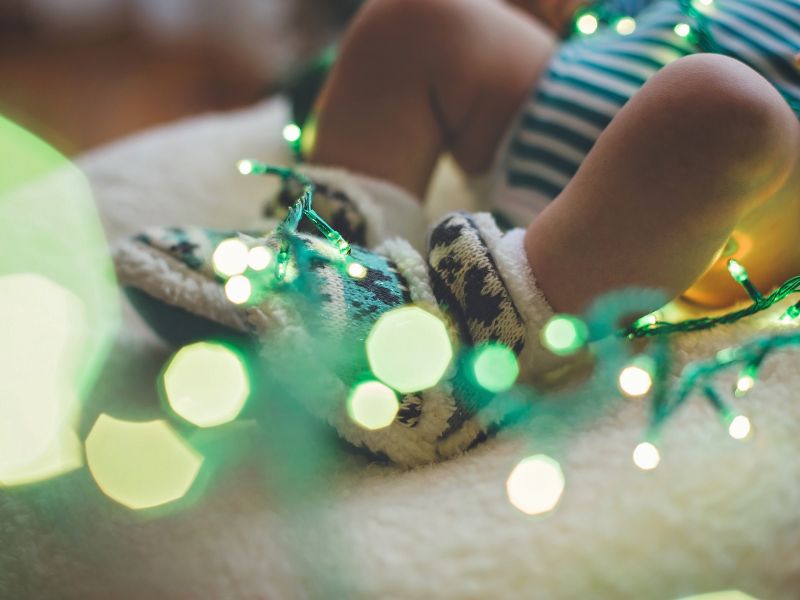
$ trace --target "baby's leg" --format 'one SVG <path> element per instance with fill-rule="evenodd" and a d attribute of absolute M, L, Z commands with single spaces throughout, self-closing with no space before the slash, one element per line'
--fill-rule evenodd
<path fill-rule="evenodd" d="M 783 186 L 795 162 L 800 134 L 796 117 L 774 88 L 759 75 L 739 62 L 713 54 L 683 58 L 659 72 L 627 103 L 600 138 L 569 185 L 527 230 L 526 251 L 539 283 L 557 310 L 578 312 L 602 292 L 631 285 L 661 288 L 674 297 L 685 291 L 708 269 L 735 228 L 771 203 L 769 199 Z M 709 291 L 705 298 L 719 304 L 735 299 L 735 283 Z M 789 217 L 797 223 L 799 202 L 794 198 Z"/>
<path fill-rule="evenodd" d="M 357 17 L 345 40 L 339 60 L 322 95 L 319 108 L 317 137 L 311 158 L 313 162 L 340 166 L 390 180 L 422 198 L 439 155 L 447 149 L 469 175 L 486 171 L 503 134 L 545 66 L 554 47 L 553 36 L 514 7 L 487 0 L 371 0 Z"/>

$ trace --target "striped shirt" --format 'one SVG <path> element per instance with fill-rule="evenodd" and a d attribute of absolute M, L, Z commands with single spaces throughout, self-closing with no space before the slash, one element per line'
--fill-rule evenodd
<path fill-rule="evenodd" d="M 571 38 L 562 44 L 522 111 L 501 158 L 502 193 L 496 194 L 495 209 L 513 223 L 523 225 L 529 221 L 567 185 L 601 133 L 624 104 L 655 72 L 680 57 L 704 51 L 713 51 L 736 58 L 760 73 L 774 85 L 796 112 L 800 114 L 800 72 L 793 59 L 800 48 L 800 0 L 715 0 L 708 7 L 695 0 L 693 17 L 680 0 L 612 0 L 606 5 L 611 13 L 636 16 L 636 28 L 630 35 L 619 35 L 612 26 L 602 27 L 594 35 Z M 676 33 L 675 26 L 680 23 L 692 24 L 696 32 L 684 37 Z"/>

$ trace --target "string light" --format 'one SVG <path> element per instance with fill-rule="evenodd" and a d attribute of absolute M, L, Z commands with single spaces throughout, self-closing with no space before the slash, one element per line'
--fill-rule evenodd
<path fill-rule="evenodd" d="M 800 302 L 799 302 L 788 308 L 784 314 L 780 317 L 779 322 L 786 324 L 791 323 L 797 319 L 800 315 Z"/>
<path fill-rule="evenodd" d="M 739 440 L 744 440 L 750 436 L 752 429 L 750 420 L 746 416 L 738 415 L 731 419 L 728 428 L 729 435 L 734 439 Z"/>
<path fill-rule="evenodd" d="M 738 283 L 742 286 L 753 301 L 757 302 L 761 301 L 763 297 L 750 280 L 747 270 L 739 262 L 732 258 L 727 261 L 727 268 L 730 274 L 734 279 Z"/>
<path fill-rule="evenodd" d="M 198 474 L 203 458 L 195 451 L 164 421 L 136 422 L 127 422 L 102 414 L 94 424 L 85 442 L 87 464 L 92 476 L 100 489 L 110 498 L 130 508 L 139 510 L 156 507 L 182 498 L 188 491 Z"/>
<path fill-rule="evenodd" d="M 626 396 L 634 398 L 640 397 L 646 395 L 652 387 L 653 381 L 650 372 L 640 365 L 635 364 L 625 367 L 621 372 L 618 379 L 618 385 L 620 389 Z"/>
<path fill-rule="evenodd" d="M 404 306 L 385 313 L 376 321 L 366 339 L 366 350 L 369 364 L 376 377 L 401 393 L 411 393 L 435 386 L 445 374 L 453 358 L 453 351 L 445 325 L 439 318 L 427 311 L 415 306 Z"/>
<path fill-rule="evenodd" d="M 199 342 L 181 348 L 169 362 L 162 376 L 163 387 L 167 401 L 176 414 L 198 427 L 213 427 L 233 421 L 238 416 L 245 404 L 250 392 L 250 385 L 246 370 L 237 354 L 220 343 Z"/>
<path fill-rule="evenodd" d="M 229 277 L 242 274 L 247 269 L 249 257 L 249 250 L 246 244 L 237 238 L 231 238 L 221 242 L 215 249 L 212 256 L 212 261 L 215 271 L 221 275 Z"/>
<path fill-rule="evenodd" d="M 688 37 L 691 32 L 691 28 L 689 24 L 685 23 L 680 23 L 675 25 L 674 30 L 675 34 L 682 38 Z"/>
<path fill-rule="evenodd" d="M 661 458 L 658 448 L 650 442 L 642 442 L 635 447 L 633 454 L 633 460 L 636 466 L 641 469 L 646 471 L 655 469 L 659 465 Z"/>
<path fill-rule="evenodd" d="M 255 271 L 261 271 L 267 268 L 272 261 L 273 256 L 270 250 L 263 246 L 255 246 L 248 251 L 248 266 Z"/>
<path fill-rule="evenodd" d="M 252 285 L 249 279 L 241 274 L 233 277 L 226 282 L 224 287 L 225 295 L 231 303 L 239 305 L 245 303 L 250 299 L 252 292 Z"/>
<path fill-rule="evenodd" d="M 377 381 L 368 381 L 360 384 L 355 387 L 349 396 L 346 405 L 348 416 L 361 427 L 370 430 L 382 429 L 390 425 L 395 419 L 399 409 L 399 405 L 396 393 L 389 387 Z"/>
<path fill-rule="evenodd" d="M 364 279 L 368 272 L 367 268 L 361 264 L 356 262 L 350 262 L 347 266 L 346 270 L 348 275 L 355 279 Z"/>
<path fill-rule="evenodd" d="M 623 17 L 616 22 L 615 29 L 620 35 L 625 36 L 632 34 L 636 28 L 636 20 L 631 17 Z"/>
<path fill-rule="evenodd" d="M 501 344 L 488 344 L 478 349 L 473 364 L 473 370 L 476 381 L 485 389 L 491 392 L 498 393 L 510 389 L 514 384 L 519 374 L 519 366 L 514 352 L 506 346 Z"/>
<path fill-rule="evenodd" d="M 562 495 L 565 485 L 563 472 L 558 462 L 543 454 L 539 454 L 525 458 L 516 465 L 510 474 L 506 482 L 506 489 L 509 500 L 514 507 L 528 515 L 538 515 L 554 510 Z"/>
<path fill-rule="evenodd" d="M 579 32 L 585 35 L 591 35 L 595 33 L 599 26 L 599 21 L 596 15 L 590 13 L 586 13 L 577 18 L 576 25 Z"/>
<path fill-rule="evenodd" d="M 283 129 L 282 134 L 284 139 L 291 144 L 298 142 L 301 138 L 302 132 L 301 128 L 295 123 L 291 123 L 286 125 Z"/>
<path fill-rule="evenodd" d="M 580 319 L 571 315 L 561 314 L 550 319 L 541 331 L 540 336 L 543 345 L 558 356 L 567 356 L 575 353 L 582 348 L 588 337 L 588 331 L 584 322 Z"/>

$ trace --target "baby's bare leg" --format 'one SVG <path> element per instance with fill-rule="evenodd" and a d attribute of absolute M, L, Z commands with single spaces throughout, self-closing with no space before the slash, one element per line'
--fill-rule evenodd
<path fill-rule="evenodd" d="M 390 180 L 422 198 L 439 155 L 447 149 L 469 175 L 487 171 L 500 139 L 545 66 L 554 47 L 552 34 L 511 6 L 485 0 L 372 0 L 359 14 L 346 37 L 339 60 L 322 95 L 319 108 L 317 138 L 311 158 L 313 162 L 340 166 Z"/>
<path fill-rule="evenodd" d="M 627 103 L 600 138 L 569 185 L 527 230 L 526 252 L 541 287 L 557 310 L 579 312 L 594 298 L 608 290 L 634 285 L 661 288 L 674 298 L 686 290 L 708 269 L 735 228 L 770 204 L 769 200 L 782 188 L 795 162 L 800 136 L 796 117 L 774 88 L 748 67 L 731 59 L 713 55 L 700 55 L 681 59 L 659 72 Z M 708 289 L 705 298 L 719 304 L 735 299 L 735 284 Z M 791 217 L 796 223 L 798 209 L 795 197 Z"/>

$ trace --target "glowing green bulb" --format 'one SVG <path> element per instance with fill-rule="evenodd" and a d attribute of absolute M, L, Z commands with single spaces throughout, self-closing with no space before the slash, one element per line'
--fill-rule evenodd
<path fill-rule="evenodd" d="M 519 366 L 515 355 L 511 349 L 501 344 L 493 344 L 485 346 L 478 351 L 473 364 L 473 371 L 478 384 L 490 392 L 497 393 L 508 390 L 514 385 L 519 373 Z"/>
<path fill-rule="evenodd" d="M 584 35 L 590 35 L 596 32 L 599 26 L 598 18 L 593 13 L 586 13 L 579 17 L 576 22 L 577 29 Z"/>
<path fill-rule="evenodd" d="M 346 271 L 349 276 L 355 279 L 361 279 L 365 278 L 368 272 L 367 268 L 356 262 L 352 262 L 347 265 Z"/>
<path fill-rule="evenodd" d="M 253 161 L 249 160 L 242 160 L 237 163 L 237 168 L 239 172 L 243 175 L 248 175 L 252 173 L 254 169 Z"/>
<path fill-rule="evenodd" d="M 660 462 L 661 459 L 659 450 L 655 445 L 649 442 L 642 442 L 635 447 L 633 454 L 633 460 L 636 466 L 643 470 L 652 470 L 656 468 Z"/>
<path fill-rule="evenodd" d="M 170 361 L 163 374 L 162 378 L 165 395 L 172 409 L 183 418 L 199 427 L 213 427 L 233 421 L 240 413 L 250 393 L 250 385 L 246 370 L 237 354 L 221 344 L 199 342 L 181 348 Z"/>
<path fill-rule="evenodd" d="M 652 387 L 653 383 L 652 376 L 643 366 L 631 365 L 622 370 L 618 379 L 618 384 L 621 391 L 626 395 L 630 397 L 640 397 L 646 395 Z"/>
<path fill-rule="evenodd" d="M 230 238 L 220 243 L 216 248 L 212 256 L 212 261 L 215 271 L 221 275 L 228 277 L 242 274 L 248 266 L 249 250 L 246 244 L 237 238 Z"/>
<path fill-rule="evenodd" d="M 749 391 L 754 387 L 755 383 L 755 379 L 748 375 L 744 375 L 737 380 L 735 393 L 739 396 L 743 395 Z"/>
<path fill-rule="evenodd" d="M 246 303 L 250 298 L 252 291 L 252 286 L 248 278 L 242 275 L 237 275 L 227 281 L 224 288 L 225 294 L 230 302 L 237 305 Z"/>
<path fill-rule="evenodd" d="M 682 38 L 686 38 L 691 32 L 691 28 L 689 24 L 685 23 L 678 23 L 674 28 L 675 34 Z"/>
<path fill-rule="evenodd" d="M 514 507 L 528 515 L 539 515 L 550 511 L 554 509 L 562 496 L 565 485 L 563 472 L 558 462 L 545 455 L 540 454 L 528 457 L 519 462 L 512 471 L 507 480 L 506 485 L 507 496 Z"/>
<path fill-rule="evenodd" d="M 736 260 L 731 258 L 727 263 L 727 267 L 730 274 L 738 283 L 744 283 L 749 277 L 749 276 L 745 268 Z"/>
<path fill-rule="evenodd" d="M 204 459 L 195 451 L 164 421 L 136 422 L 120 421 L 103 413 L 96 421 L 85 442 L 87 464 L 96 483 L 105 494 L 114 500 L 132 509 L 144 509 L 162 505 L 183 497 L 192 485 Z"/>
<path fill-rule="evenodd" d="M 356 386 L 348 398 L 346 406 L 349 417 L 358 425 L 369 430 L 381 429 L 389 426 L 394 421 L 399 409 L 399 405 L 396 394 L 392 389 L 377 381 L 367 381 Z"/>
<path fill-rule="evenodd" d="M 445 325 L 439 318 L 427 311 L 415 306 L 405 306 L 390 311 L 382 315 L 374 325 L 366 340 L 366 350 L 370 366 L 374 374 L 382 381 L 402 393 L 411 393 L 435 386 L 444 375 L 453 357 L 453 351 Z"/>
<path fill-rule="evenodd" d="M 248 253 L 248 266 L 255 271 L 260 271 L 266 269 L 271 263 L 273 257 L 271 252 L 268 248 L 261 246 L 257 246 L 250 249 Z"/>
<path fill-rule="evenodd" d="M 636 22 L 634 18 L 630 17 L 623 17 L 616 23 L 615 28 L 618 34 L 625 36 L 632 34 L 636 28 Z"/>
<path fill-rule="evenodd" d="M 782 323 L 787 324 L 792 322 L 797 319 L 800 315 L 800 301 L 794 305 L 788 308 L 786 312 L 780 317 L 779 321 Z"/>
<path fill-rule="evenodd" d="M 300 140 L 302 135 L 302 131 L 298 125 L 294 123 L 290 123 L 283 128 L 282 134 L 285 140 L 290 143 L 294 143 Z"/>
<path fill-rule="evenodd" d="M 707 7 L 713 5 L 714 1 L 715 0 L 696 0 L 699 5 Z"/>
<path fill-rule="evenodd" d="M 728 429 L 729 435 L 734 439 L 739 440 L 743 440 L 749 437 L 752 431 L 751 421 L 745 416 L 741 415 L 737 415 L 731 419 Z"/>
<path fill-rule="evenodd" d="M 588 332 L 585 323 L 575 316 L 563 314 L 552 317 L 542 330 L 540 337 L 545 347 L 558 356 L 567 356 L 575 353 L 584 345 L 588 336 Z"/>

